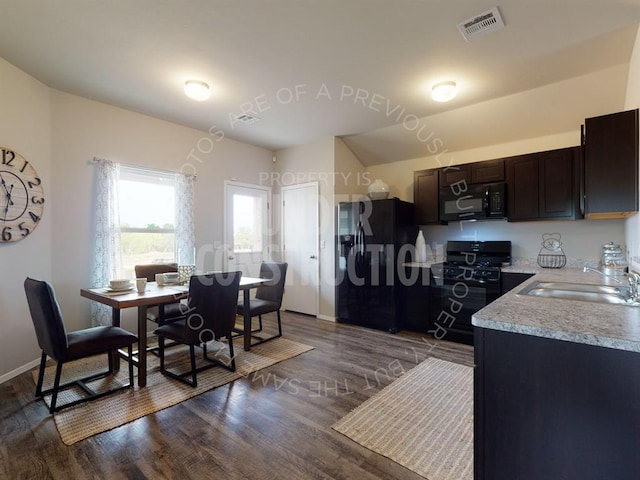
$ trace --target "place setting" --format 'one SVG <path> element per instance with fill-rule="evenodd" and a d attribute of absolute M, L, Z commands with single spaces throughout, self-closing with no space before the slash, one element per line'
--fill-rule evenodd
<path fill-rule="evenodd" d="M 110 280 L 109 285 L 104 288 L 104 294 L 112 296 L 128 294 L 136 290 L 139 293 L 143 293 L 146 291 L 147 283 L 147 278 L 136 278 L 135 282 L 129 279 L 116 279 Z"/>

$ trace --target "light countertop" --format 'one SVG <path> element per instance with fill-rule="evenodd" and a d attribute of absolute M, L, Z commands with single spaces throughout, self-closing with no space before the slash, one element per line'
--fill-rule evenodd
<path fill-rule="evenodd" d="M 473 325 L 484 328 L 530 335 L 636 352 L 640 352 L 640 308 L 620 305 L 537 297 L 517 294 L 532 281 L 556 281 L 595 284 L 612 284 L 598 273 L 584 273 L 582 269 L 565 267 L 561 269 L 539 269 L 536 275 L 502 296 L 473 315 L 472 320 Z M 529 271 L 521 273 L 534 273 Z"/>

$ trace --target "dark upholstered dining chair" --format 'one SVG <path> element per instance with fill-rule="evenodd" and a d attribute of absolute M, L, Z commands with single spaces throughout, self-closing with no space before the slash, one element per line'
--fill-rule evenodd
<path fill-rule="evenodd" d="M 133 364 L 129 361 L 129 383 L 106 391 L 96 392 L 86 384 L 91 381 L 108 376 L 114 372 L 112 353 L 121 348 L 128 348 L 128 358 L 132 357 L 132 344 L 137 341 L 136 335 L 119 327 L 107 326 L 100 326 L 67 333 L 64 326 L 62 314 L 52 286 L 44 281 L 27 278 L 24 283 L 25 292 L 38 343 L 42 352 L 35 396 L 40 398 L 47 394 L 52 393 L 49 411 L 53 413 L 65 408 L 98 398 L 122 389 L 133 386 Z M 80 379 L 61 385 L 60 382 L 63 364 L 72 361 L 106 353 L 108 357 L 108 370 L 92 374 Z M 59 406 L 57 400 L 59 392 L 74 385 L 80 387 L 88 396 Z M 47 355 L 57 362 L 53 388 L 42 391 Z"/>
<path fill-rule="evenodd" d="M 147 319 L 160 325 L 174 320 L 183 315 L 182 308 L 180 302 L 176 302 L 148 308 L 147 313 Z M 177 263 L 165 263 L 163 264 L 157 263 L 155 264 L 141 264 L 134 267 L 136 278 L 146 278 L 148 282 L 155 282 L 155 275 L 160 274 L 174 272 L 178 272 L 178 267 Z"/>
<path fill-rule="evenodd" d="M 254 338 L 258 339 L 258 344 L 282 336 L 281 316 L 280 311 L 284 293 L 286 276 L 288 263 L 266 262 L 261 263 L 259 278 L 268 278 L 270 281 L 259 286 L 256 290 L 255 298 L 250 299 L 250 305 L 249 312 L 251 317 L 258 316 L 259 326 L 251 332 L 261 332 L 263 327 L 262 319 L 262 315 L 276 311 L 277 319 L 278 334 L 266 338 L 254 335 Z M 243 299 L 239 299 L 237 306 L 237 313 L 244 317 L 244 304 Z"/>
<path fill-rule="evenodd" d="M 236 316 L 236 305 L 238 296 L 241 272 L 237 272 L 222 272 L 192 276 L 190 280 L 187 312 L 181 319 L 158 327 L 154 332 L 159 338 L 160 369 L 163 374 L 183 382 L 193 387 L 197 387 L 197 372 L 219 365 L 235 372 L 235 361 L 233 348 L 232 333 Z M 177 343 L 189 345 L 190 355 L 190 371 L 183 373 L 175 373 L 165 368 L 165 337 Z M 227 337 L 230 360 L 229 364 L 207 356 L 207 342 Z M 196 367 L 195 346 L 201 346 L 203 350 L 203 357 L 208 363 L 200 367 Z"/>

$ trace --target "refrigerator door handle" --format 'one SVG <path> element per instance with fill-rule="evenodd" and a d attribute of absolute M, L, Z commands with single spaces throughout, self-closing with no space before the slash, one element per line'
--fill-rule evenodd
<path fill-rule="evenodd" d="M 364 256 L 366 249 L 364 230 L 361 222 L 358 222 L 356 229 L 355 240 L 355 248 L 356 254 Z"/>

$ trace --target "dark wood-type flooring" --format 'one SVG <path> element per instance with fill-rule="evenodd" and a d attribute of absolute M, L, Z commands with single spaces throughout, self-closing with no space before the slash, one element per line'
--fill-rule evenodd
<path fill-rule="evenodd" d="M 151 415 L 69 446 L 63 444 L 43 402 L 34 399 L 34 385 L 29 371 L 0 385 L 0 479 L 252 479 L 422 479 L 418 475 L 388 459 L 361 446 L 332 429 L 331 425 L 411 368 L 430 356 L 468 365 L 473 365 L 473 347 L 435 340 L 431 337 L 409 332 L 394 334 L 343 324 L 337 324 L 285 311 L 283 315 L 284 337 L 314 346 L 314 350 L 260 371 L 258 375 L 241 379 Z"/>

